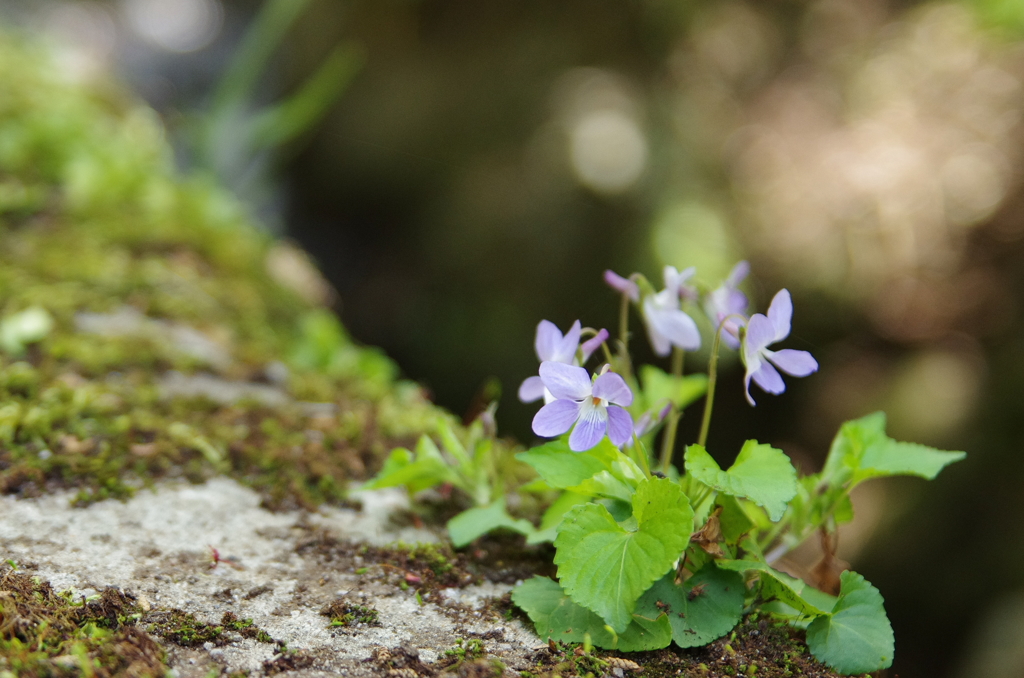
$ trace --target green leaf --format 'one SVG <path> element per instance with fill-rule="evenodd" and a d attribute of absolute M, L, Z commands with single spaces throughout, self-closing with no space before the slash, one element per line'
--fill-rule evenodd
<path fill-rule="evenodd" d="M 634 614 L 628 628 L 620 634 L 614 634 L 598 615 L 572 601 L 564 592 L 559 584 L 546 577 L 535 576 L 517 587 L 512 593 L 513 602 L 529 614 L 539 636 L 543 639 L 552 639 L 569 642 L 583 642 L 586 635 L 590 636 L 592 644 L 599 647 L 624 651 L 641 651 L 659 649 L 668 645 L 672 638 L 672 630 L 666 615 L 660 613 L 654 618 L 645 618 Z"/>
<path fill-rule="evenodd" d="M 843 424 L 832 444 L 822 475 L 823 480 L 832 483 L 850 483 L 850 488 L 868 478 L 899 475 L 912 475 L 931 480 L 947 465 L 962 459 L 967 455 L 960 451 L 944 451 L 922 445 L 895 441 L 885 434 L 886 416 L 884 412 L 877 412 Z"/>
<path fill-rule="evenodd" d="M 566 489 L 588 496 L 604 496 L 630 502 L 636 486 L 643 477 L 642 470 L 606 439 L 592 449 L 581 453 L 572 452 L 565 441 L 557 440 L 531 449 L 515 456 L 520 460 L 533 467 L 541 477 L 553 487 L 560 489 Z"/>
<path fill-rule="evenodd" d="M 694 647 L 706 645 L 732 630 L 742 617 L 745 592 L 743 577 L 737 572 L 719 569 L 713 563 L 709 563 L 687 581 L 677 585 L 674 581 L 675 573 L 670 572 L 653 585 L 637 603 L 636 613 L 650 618 L 662 612 L 666 613 L 672 629 L 673 640 L 681 647 Z"/>
<path fill-rule="evenodd" d="M 507 512 L 504 498 L 500 498 L 489 505 L 484 507 L 475 507 L 462 512 L 448 521 L 447 525 L 452 543 L 457 547 L 465 546 L 482 535 L 495 529 L 504 528 L 528 536 L 535 532 L 533 525 L 525 519 L 515 519 Z"/>
<path fill-rule="evenodd" d="M 796 472 L 789 458 L 780 450 L 753 440 L 747 440 L 731 468 L 724 472 L 702 446 L 692 445 L 686 448 L 685 459 L 687 472 L 697 480 L 721 492 L 738 497 L 745 497 L 764 508 L 773 522 L 781 519 L 788 503 L 797 493 L 798 489 Z"/>
<path fill-rule="evenodd" d="M 722 494 L 717 498 L 716 504 L 723 508 L 719 518 L 723 537 L 728 544 L 735 544 L 754 527 L 754 523 L 749 518 L 736 498 L 729 495 Z"/>
<path fill-rule="evenodd" d="M 454 458 L 457 464 L 462 465 L 467 465 L 471 463 L 471 458 L 465 447 L 456 435 L 449 421 L 440 420 L 437 427 L 437 431 L 445 450 Z"/>
<path fill-rule="evenodd" d="M 557 529 L 565 515 L 574 506 L 587 503 L 590 497 L 566 490 L 551 505 L 542 516 L 539 528 L 532 534 L 528 535 L 527 544 L 534 544 L 546 542 L 553 542 L 557 535 Z"/>
<path fill-rule="evenodd" d="M 806 635 L 807 645 L 815 657 L 844 674 L 860 674 L 872 672 L 890 667 L 894 656 L 894 635 L 883 606 L 883 599 L 878 590 L 857 573 L 845 570 L 840 577 L 841 586 L 840 595 L 831 613 L 817 618 L 808 627 Z"/>
<path fill-rule="evenodd" d="M 643 365 L 638 372 L 642 387 L 643 396 L 648 407 L 652 408 L 665 401 L 670 401 L 680 410 L 684 409 L 705 394 L 707 389 L 708 377 L 702 373 L 694 374 L 683 377 L 674 377 L 652 365 Z"/>
<path fill-rule="evenodd" d="M 457 477 L 451 468 L 446 464 L 442 455 L 430 438 L 424 434 L 418 442 L 415 455 L 405 448 L 396 448 L 389 456 L 381 470 L 373 479 L 363 485 L 363 489 L 377 489 L 389 487 L 404 486 L 412 494 L 445 482 L 457 483 Z"/>
<path fill-rule="evenodd" d="M 693 511 L 679 485 L 667 479 L 654 478 L 640 483 L 631 501 L 636 528 L 629 530 L 618 524 L 604 506 L 591 503 L 575 507 L 567 513 L 558 529 L 555 562 L 562 585 L 573 600 L 597 613 L 617 632 L 622 633 L 629 624 L 637 599 L 674 564 L 687 545 L 693 528 Z"/>
<path fill-rule="evenodd" d="M 761 597 L 767 600 L 774 598 L 804 615 L 816 616 L 824 614 L 834 605 L 835 598 L 815 589 L 800 580 L 778 571 L 761 561 L 741 560 L 720 560 L 715 564 L 722 569 L 743 572 L 755 571 L 761 574 Z"/>
<path fill-rule="evenodd" d="M 590 452 L 575 453 L 570 450 L 566 441 L 556 440 L 515 455 L 517 459 L 531 466 L 553 488 L 564 489 L 578 485 L 601 471 L 610 469 L 610 463 Z"/>

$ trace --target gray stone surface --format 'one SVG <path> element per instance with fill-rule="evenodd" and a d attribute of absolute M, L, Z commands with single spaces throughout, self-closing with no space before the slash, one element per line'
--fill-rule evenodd
<path fill-rule="evenodd" d="M 259 495 L 228 478 L 218 478 L 203 485 L 163 484 L 155 490 L 142 490 L 130 502 L 103 501 L 82 509 L 70 507 L 70 492 L 31 499 L 0 498 L 0 559 L 12 559 L 28 572 L 51 582 L 55 588 L 89 596 L 111 585 L 133 593 L 152 613 L 177 608 L 215 625 L 227 610 L 254 623 L 292 650 L 301 650 L 316 657 L 313 666 L 287 675 L 380 675 L 388 669 L 372 659 L 383 649 L 416 652 L 426 664 L 438 659 L 461 638 L 486 636 L 485 649 L 505 662 L 509 676 L 528 664 L 527 655 L 541 641 L 518 621 L 507 621 L 482 608 L 488 599 L 502 596 L 510 586 L 488 583 L 444 591 L 434 602 L 419 603 L 412 588 L 406 591 L 377 577 L 339 570 L 323 559 L 296 549 L 312 533 L 377 545 L 436 541 L 439 537 L 427 530 L 395 526 L 390 514 L 408 503 L 398 490 L 361 494 L 362 510 L 325 508 L 316 513 L 294 512 L 274 513 L 260 508 Z M 248 670 L 253 677 L 264 674 L 264 662 L 275 657 L 281 648 L 228 633 L 228 643 L 187 650 L 167 643 L 171 664 L 178 676 L 209 676 L 211 669 Z M 380 625 L 333 627 L 320 612 L 324 605 L 339 598 L 378 609 Z M 211 547 L 236 564 L 213 564 Z"/>

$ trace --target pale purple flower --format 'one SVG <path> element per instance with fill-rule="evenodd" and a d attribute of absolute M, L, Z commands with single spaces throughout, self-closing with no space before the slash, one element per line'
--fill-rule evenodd
<path fill-rule="evenodd" d="M 639 437 L 644 435 L 664 420 L 671 410 L 672 406 L 672 402 L 667 402 L 659 411 L 651 410 L 646 411 L 634 424 L 634 433 Z"/>
<path fill-rule="evenodd" d="M 790 334 L 793 308 L 790 293 L 782 288 L 773 299 L 766 315 L 755 314 L 749 319 L 743 343 L 742 358 L 746 368 L 744 384 L 747 401 L 754 407 L 755 403 L 748 391 L 751 379 L 767 393 L 778 394 L 785 390 L 785 384 L 778 370 L 795 377 L 807 376 L 818 369 L 817 361 L 807 351 L 788 349 L 776 351 L 768 350 L 768 346 L 786 338 Z"/>
<path fill-rule="evenodd" d="M 549 361 L 577 365 L 577 348 L 581 352 L 584 363 L 610 334 L 603 328 L 592 338 L 580 345 L 581 324 L 578 319 L 564 336 L 554 323 L 543 319 L 538 325 L 535 338 L 535 350 L 540 362 Z M 523 381 L 518 392 L 518 397 L 523 403 L 533 402 L 543 397 L 547 403 L 555 399 L 545 388 L 539 376 L 532 376 Z"/>
<path fill-rule="evenodd" d="M 621 376 L 612 372 L 607 372 L 599 376 L 592 382 L 586 370 L 580 367 L 547 361 L 540 365 L 540 376 L 544 385 L 556 398 L 538 411 L 533 420 L 532 427 L 536 434 L 543 437 L 558 437 L 573 428 L 569 441 L 569 448 L 576 452 L 582 452 L 595 446 L 607 434 L 614 445 L 621 446 L 632 437 L 633 423 L 629 413 L 622 408 L 632 404 L 633 394 Z"/>
<path fill-rule="evenodd" d="M 748 261 L 740 261 L 734 267 L 724 282 L 717 288 L 708 294 L 704 301 L 704 310 L 711 321 L 716 331 L 724 323 L 722 338 L 729 347 L 735 350 L 740 346 L 739 329 L 745 322 L 739 318 L 729 316 L 739 316 L 745 319 L 748 306 L 748 300 L 745 294 L 736 288 L 745 279 L 749 272 L 750 267 Z"/>
<path fill-rule="evenodd" d="M 579 320 L 575 322 L 564 336 L 555 324 L 547 320 L 541 320 L 537 327 L 535 338 L 535 351 L 538 358 L 541 362 L 549 361 L 570 364 L 574 363 L 581 333 L 581 324 Z M 544 386 L 539 376 L 532 376 L 523 381 L 517 394 L 521 402 L 528 403 L 544 398 L 549 403 L 554 398 L 545 392 Z"/>
<path fill-rule="evenodd" d="M 686 350 L 695 350 L 701 347 L 701 337 L 696 324 L 691 317 L 680 309 L 680 296 L 685 288 L 685 282 L 696 273 L 693 267 L 680 272 L 671 266 L 665 266 L 664 271 L 665 289 L 659 292 L 647 295 L 641 305 L 643 315 L 653 349 L 660 356 L 668 356 L 673 345 Z"/>
<path fill-rule="evenodd" d="M 634 303 L 639 302 L 640 296 L 640 289 L 635 281 L 625 278 L 610 270 L 606 270 L 604 274 L 604 281 L 611 287 L 617 291 L 628 296 Z"/>

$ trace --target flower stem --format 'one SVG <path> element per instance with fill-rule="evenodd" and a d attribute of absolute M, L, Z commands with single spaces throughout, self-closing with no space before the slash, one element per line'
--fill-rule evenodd
<path fill-rule="evenodd" d="M 621 362 L 617 371 L 628 381 L 632 378 L 631 364 L 628 351 L 629 331 L 629 309 L 630 299 L 628 295 L 623 293 L 621 297 L 619 316 L 619 340 L 620 358 Z"/>
<path fill-rule="evenodd" d="M 700 492 L 697 497 L 691 501 L 691 506 L 696 510 L 711 494 L 713 492 L 713 488 L 705 486 Z"/>
<path fill-rule="evenodd" d="M 662 472 L 667 474 L 671 463 L 678 427 L 678 422 L 681 415 L 673 399 L 670 411 L 667 417 L 667 423 L 665 433 L 663 437 L 659 467 Z M 684 356 L 685 352 L 679 347 L 673 347 L 672 364 L 672 373 L 673 384 L 677 385 L 682 376 Z"/>
<path fill-rule="evenodd" d="M 718 357 L 721 340 L 721 328 L 725 325 L 723 323 L 715 334 L 715 337 L 712 348 L 709 365 L 709 373 L 705 405 L 702 422 L 697 444 L 701 446 L 705 446 L 708 433 L 713 405 L 714 394 L 717 378 Z"/>

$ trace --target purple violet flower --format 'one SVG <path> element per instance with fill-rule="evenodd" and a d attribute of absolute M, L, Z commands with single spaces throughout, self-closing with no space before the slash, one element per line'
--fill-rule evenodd
<path fill-rule="evenodd" d="M 750 268 L 748 261 L 740 261 L 734 267 L 728 276 L 721 285 L 706 296 L 704 303 L 704 310 L 717 332 L 724 320 L 722 338 L 729 347 L 735 350 L 740 347 L 739 328 L 744 324 L 739 319 L 728 317 L 737 315 L 745 318 L 748 306 L 748 300 L 745 294 L 737 289 L 739 284 L 744 280 L 749 273 Z"/>
<path fill-rule="evenodd" d="M 785 391 L 785 384 L 778 370 L 795 377 L 804 377 L 818 370 L 818 364 L 808 351 L 788 349 L 772 351 L 766 347 L 790 336 L 793 309 L 790 293 L 783 288 L 773 298 L 766 316 L 756 313 L 749 319 L 743 343 L 742 358 L 747 370 L 744 381 L 746 398 L 752 406 L 756 404 L 748 391 L 751 379 L 767 393 L 779 394 Z"/>
<path fill-rule="evenodd" d="M 695 269 L 691 267 L 681 272 L 671 266 L 665 266 L 664 271 L 665 289 L 654 294 L 649 294 L 644 298 L 641 306 L 650 341 L 656 354 L 660 356 L 668 356 L 673 345 L 686 350 L 695 350 L 700 348 L 701 338 L 696 324 L 691 317 L 680 309 L 680 296 L 688 289 L 684 283 L 695 274 Z"/>
<path fill-rule="evenodd" d="M 606 270 L 604 274 L 604 279 L 607 284 L 614 289 L 619 292 L 626 295 L 635 303 L 639 302 L 640 296 L 640 289 L 636 282 L 630 279 L 625 278 L 610 270 Z"/>
<path fill-rule="evenodd" d="M 576 355 L 578 347 L 581 352 L 584 363 L 591 355 L 609 336 L 608 330 L 603 329 L 594 337 L 579 345 L 582 324 L 577 320 L 564 336 L 554 323 L 543 319 L 538 325 L 535 338 L 535 350 L 540 362 L 551 361 L 574 365 L 577 364 Z M 539 376 L 532 376 L 523 381 L 519 389 L 518 396 L 521 402 L 528 403 L 544 398 L 547 403 L 555 399 L 545 388 Z"/>
<path fill-rule="evenodd" d="M 581 324 L 579 320 L 575 322 L 564 336 L 555 324 L 547 320 L 541 320 L 537 327 L 535 338 L 535 351 L 538 358 L 541 362 L 549 361 L 570 364 L 574 363 L 581 332 Z M 518 398 L 525 403 L 533 402 L 543 397 L 547 403 L 554 399 L 547 393 L 539 375 L 526 378 L 518 390 Z"/>
<path fill-rule="evenodd" d="M 599 376 L 592 382 L 586 370 L 582 368 L 557 362 L 546 361 L 540 365 L 540 376 L 544 385 L 556 399 L 542 407 L 533 418 L 532 428 L 536 434 L 543 437 L 558 437 L 575 426 L 569 439 L 569 448 L 575 452 L 582 452 L 594 447 L 607 434 L 614 445 L 621 446 L 631 438 L 633 431 L 633 421 L 625 408 L 633 402 L 633 394 L 621 376 L 612 372 L 607 372 Z"/>

